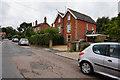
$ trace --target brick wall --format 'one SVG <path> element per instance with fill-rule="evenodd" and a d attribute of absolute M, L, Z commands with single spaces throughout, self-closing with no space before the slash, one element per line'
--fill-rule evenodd
<path fill-rule="evenodd" d="M 68 12 L 64 18 L 64 34 L 65 44 L 67 41 L 67 35 L 71 35 L 71 41 L 75 40 L 75 18 Z M 71 26 L 71 32 L 69 34 L 67 31 L 67 25 L 70 24 Z M 70 20 L 68 20 L 68 15 L 70 15 Z"/>
<path fill-rule="evenodd" d="M 86 39 L 85 33 L 87 32 L 87 27 L 86 26 L 88 23 L 88 31 L 91 31 L 92 29 L 92 27 L 94 27 L 94 31 L 96 34 L 96 25 L 91 23 L 85 22 L 86 21 L 77 20 L 77 37 L 78 41 L 80 39 Z"/>
<path fill-rule="evenodd" d="M 84 21 L 75 19 L 72 15 L 72 13 L 71 15 L 68 11 L 67 13 L 63 19 L 62 18 L 59 14 L 58 16 L 54 24 L 55 24 L 55 29 L 59 29 L 58 28 L 60 24 L 61 26 L 62 27 L 62 26 L 63 24 L 63 28 L 62 28 L 61 28 L 61 32 L 60 34 L 63 35 L 64 39 L 65 39 L 65 43 L 69 42 L 67 40 L 67 36 L 70 35 L 71 35 L 71 41 L 82 39 L 87 39 L 85 35 L 85 34 L 87 31 L 87 26 L 86 28 L 87 23 L 88 23 L 88 31 L 91 31 L 92 29 L 92 27 L 94 27 L 94 31 L 96 34 L 96 25 L 91 23 L 89 23 Z M 70 24 L 71 26 L 71 31 L 69 34 L 67 31 L 67 25 Z M 58 24 L 58 19 L 61 18 L 61 22 L 59 23 Z M 68 15 L 70 15 L 70 20 L 68 20 Z M 64 28 L 64 33 L 63 31 Z M 64 21 L 64 25 L 63 23 Z"/>
<path fill-rule="evenodd" d="M 58 16 L 54 24 L 55 24 L 55 29 L 58 29 L 59 26 L 61 26 L 60 33 L 63 37 L 64 36 L 63 33 L 63 19 L 59 14 Z M 60 22 L 58 22 L 58 21 L 60 17 Z"/>
<path fill-rule="evenodd" d="M 36 28 L 36 31 L 38 31 L 38 27 L 39 27 L 39 31 L 42 30 L 42 31 L 49 27 L 50 27 L 46 22 L 44 25 L 40 27 L 40 26 L 33 28 L 34 32 Z"/>
<path fill-rule="evenodd" d="M 42 31 L 51 26 L 48 26 L 50 25 L 44 24 L 41 28 L 40 26 L 40 30 L 42 30 Z"/>

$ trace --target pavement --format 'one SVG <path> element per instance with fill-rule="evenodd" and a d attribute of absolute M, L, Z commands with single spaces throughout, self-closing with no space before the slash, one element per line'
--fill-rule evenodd
<path fill-rule="evenodd" d="M 78 60 L 79 54 L 81 52 L 61 52 L 57 53 L 54 54 L 61 56 L 74 60 Z"/>
<path fill-rule="evenodd" d="M 61 56 L 74 60 L 78 60 L 79 54 L 81 52 L 67 52 L 67 45 L 59 45 L 57 46 L 53 46 L 52 48 L 53 52 L 54 50 L 57 51 L 55 50 L 59 51 L 54 54 Z"/>

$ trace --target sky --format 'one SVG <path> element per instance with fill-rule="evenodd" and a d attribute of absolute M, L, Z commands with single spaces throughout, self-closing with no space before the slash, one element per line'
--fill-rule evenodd
<path fill-rule="evenodd" d="M 47 23 L 51 25 L 54 21 L 57 15 L 57 11 L 59 11 L 65 13 L 66 9 L 69 8 L 70 8 L 76 11 L 80 12 L 89 16 L 96 21 L 97 19 L 97 18 L 105 16 L 105 17 L 109 17 L 109 18 L 117 16 L 118 12 L 118 3 L 120 0 L 0 0 L 0 25 L 3 27 L 11 26 L 16 29 L 21 23 L 25 22 L 29 23 L 32 22 L 32 23 L 36 21 L 37 19 L 38 23 L 42 23 L 44 21 L 44 17 L 47 17 Z"/>

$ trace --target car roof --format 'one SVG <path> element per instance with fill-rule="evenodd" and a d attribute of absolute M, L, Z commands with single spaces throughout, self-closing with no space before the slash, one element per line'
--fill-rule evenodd
<path fill-rule="evenodd" d="M 109 44 L 107 45 L 111 44 L 114 45 L 112 44 L 116 45 L 114 44 L 119 45 L 120 45 L 120 43 L 114 42 L 103 42 L 99 43 L 94 43 L 90 45 L 94 45 L 99 44 L 97 45 L 102 44 Z"/>

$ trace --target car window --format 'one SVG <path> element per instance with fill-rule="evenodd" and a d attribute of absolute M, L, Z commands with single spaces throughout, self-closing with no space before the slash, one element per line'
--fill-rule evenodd
<path fill-rule="evenodd" d="M 28 41 L 28 39 L 23 39 L 23 41 Z"/>
<path fill-rule="evenodd" d="M 94 45 L 93 47 L 93 51 L 95 54 L 106 55 L 107 47 L 107 45 Z"/>
<path fill-rule="evenodd" d="M 118 58 L 119 56 L 120 46 L 116 45 L 110 45 L 109 52 L 109 56 L 111 57 Z"/>

